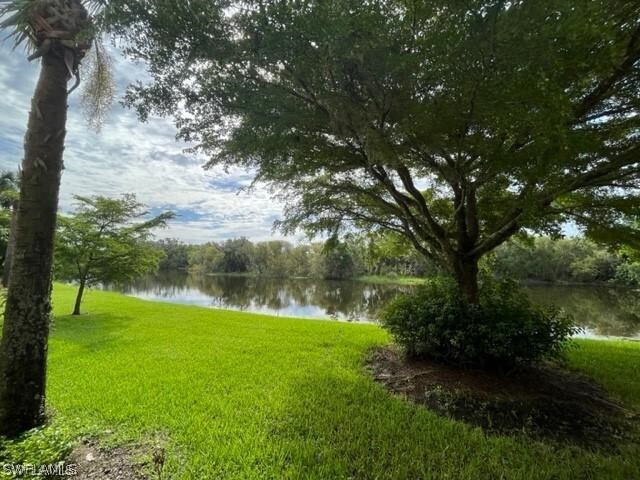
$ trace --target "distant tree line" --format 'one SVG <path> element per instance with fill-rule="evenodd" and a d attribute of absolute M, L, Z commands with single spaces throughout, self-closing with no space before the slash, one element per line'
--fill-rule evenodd
<path fill-rule="evenodd" d="M 343 241 L 333 240 L 308 244 L 294 245 L 290 242 L 278 240 L 253 243 L 245 238 L 231 239 L 221 242 L 210 242 L 200 245 L 189 245 L 174 239 L 161 240 L 155 244 L 164 251 L 165 255 L 159 266 L 161 271 L 170 271 L 181 270 L 203 275 L 216 273 L 239 274 L 250 274 L 268 277 L 303 277 L 333 279 L 341 279 L 364 275 L 383 275 L 424 276 L 435 272 L 435 267 L 412 249 L 407 247 L 398 239 L 388 236 L 381 238 L 370 238 L 362 236 L 352 236 Z"/>
<path fill-rule="evenodd" d="M 396 236 L 386 235 L 376 236 L 352 235 L 342 241 L 332 240 L 326 242 L 296 245 L 280 240 L 253 243 L 245 238 L 232 239 L 221 242 L 211 242 L 200 245 L 189 245 L 174 239 L 161 240 L 155 244 L 166 254 L 160 264 L 160 271 L 184 270 L 196 274 L 249 274 L 268 277 L 303 277 L 333 279 L 341 279 L 367 275 L 424 277 L 440 273 L 439 269 Z M 497 276 L 527 282 L 612 283 L 634 286 L 640 286 L 640 254 L 628 248 L 606 248 L 584 238 L 529 237 L 511 240 L 496 250 L 484 263 L 484 268 Z"/>
<path fill-rule="evenodd" d="M 526 239 L 511 240 L 498 248 L 492 256 L 487 259 L 487 267 L 499 276 L 525 281 L 581 283 L 598 283 L 611 282 L 632 286 L 640 286 L 640 255 L 634 250 L 627 248 L 612 249 L 603 247 L 584 238 L 568 238 L 554 239 L 547 237 L 534 237 Z"/>

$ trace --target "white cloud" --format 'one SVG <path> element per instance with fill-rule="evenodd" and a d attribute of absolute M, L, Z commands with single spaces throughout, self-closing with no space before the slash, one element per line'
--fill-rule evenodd
<path fill-rule="evenodd" d="M 259 184 L 252 192 L 238 192 L 238 188 L 248 184 L 252 173 L 233 168 L 227 173 L 218 168 L 207 171 L 203 170 L 204 158 L 186 155 L 183 151 L 186 145 L 175 140 L 176 129 L 168 119 L 152 118 L 146 123 L 139 123 L 134 113 L 116 104 L 101 132 L 97 134 L 87 128 L 78 105 L 79 93 L 74 93 L 70 100 L 65 155 L 65 169 L 61 185 L 60 210 L 67 211 L 73 207 L 73 194 L 112 196 L 127 192 L 133 192 L 154 211 L 168 209 L 176 210 L 179 215 L 167 230 L 159 233 L 159 237 L 170 236 L 194 243 L 227 238 L 243 235 L 255 240 L 272 238 L 272 221 L 281 215 L 282 206 L 270 197 L 265 188 Z M 3 93 L 0 99 L 0 169 L 17 169 L 22 157 L 22 144 L 32 94 L 37 80 L 38 64 L 29 64 L 22 49 L 12 50 L 8 43 L 1 43 L 0 48 L 0 87 Z M 114 71 L 120 97 L 127 83 L 147 76 L 143 66 L 131 63 L 117 54 L 114 61 Z"/>

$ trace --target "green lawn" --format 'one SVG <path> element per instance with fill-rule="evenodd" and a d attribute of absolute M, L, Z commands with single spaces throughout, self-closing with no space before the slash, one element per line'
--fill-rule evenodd
<path fill-rule="evenodd" d="M 111 293 L 89 291 L 84 309 L 88 314 L 77 318 L 66 315 L 72 306 L 74 290 L 67 286 L 55 285 L 55 320 L 50 347 L 49 404 L 55 411 L 54 424 L 45 433 L 45 440 L 33 440 L 11 447 L 12 452 L 37 448 L 61 431 L 61 437 L 80 432 L 101 436 L 110 442 L 143 441 L 160 437 L 168 441 L 166 471 L 174 477 L 198 480 L 223 478 L 412 479 L 640 479 L 640 446 L 627 446 L 619 455 L 595 454 L 573 447 L 560 450 L 542 442 L 487 435 L 479 429 L 438 417 L 429 411 L 392 396 L 366 376 L 362 366 L 368 348 L 390 341 L 387 335 L 376 326 L 281 318 L 143 301 Z M 626 403 L 640 408 L 640 342 L 580 342 L 580 348 L 570 354 L 571 365 L 594 376 Z"/>

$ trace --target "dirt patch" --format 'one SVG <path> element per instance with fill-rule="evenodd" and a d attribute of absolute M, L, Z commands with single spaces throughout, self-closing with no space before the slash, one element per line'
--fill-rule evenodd
<path fill-rule="evenodd" d="M 396 349 L 388 347 L 374 350 L 367 364 L 375 379 L 384 384 L 392 393 L 401 394 L 441 415 L 463 421 L 482 428 L 491 433 L 524 435 L 597 450 L 615 450 L 620 442 L 640 441 L 640 418 L 638 413 L 628 410 L 608 397 L 605 391 L 591 380 L 553 365 L 548 365 L 505 373 L 451 367 L 430 360 L 408 360 Z"/>
<path fill-rule="evenodd" d="M 102 448 L 95 439 L 90 439 L 75 447 L 65 463 L 69 465 L 75 465 L 76 475 L 69 478 L 84 480 L 146 480 L 152 478 L 159 478 L 158 472 L 161 472 L 164 461 L 164 450 L 160 448 L 153 448 L 146 446 L 125 446 L 110 448 Z"/>

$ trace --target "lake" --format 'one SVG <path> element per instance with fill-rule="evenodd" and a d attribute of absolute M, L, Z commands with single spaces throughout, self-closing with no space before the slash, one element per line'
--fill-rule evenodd
<path fill-rule="evenodd" d="M 123 293 L 143 299 L 270 314 L 270 315 L 351 321 L 375 321 L 377 310 L 398 294 L 412 291 L 412 286 L 370 283 L 358 281 L 335 281 L 308 279 L 281 279 L 218 275 L 212 276 L 194 276 L 182 273 L 172 273 L 151 276 L 121 287 L 112 288 Z M 527 291 L 534 301 L 543 305 L 555 304 L 571 312 L 585 330 L 580 336 L 591 337 L 610 336 L 640 338 L 640 296 L 637 291 L 588 286 L 545 286 L 527 286 Z"/>

